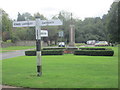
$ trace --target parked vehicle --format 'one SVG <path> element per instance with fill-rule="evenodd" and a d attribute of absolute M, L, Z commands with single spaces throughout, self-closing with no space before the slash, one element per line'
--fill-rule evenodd
<path fill-rule="evenodd" d="M 58 45 L 60 47 L 65 47 L 65 42 L 59 42 Z"/>
<path fill-rule="evenodd" d="M 100 41 L 96 43 L 95 42 L 95 46 L 108 46 L 109 45 L 107 41 Z"/>
<path fill-rule="evenodd" d="M 90 40 L 86 42 L 88 43 L 86 44 L 90 45 L 94 45 L 96 41 L 94 40 Z"/>

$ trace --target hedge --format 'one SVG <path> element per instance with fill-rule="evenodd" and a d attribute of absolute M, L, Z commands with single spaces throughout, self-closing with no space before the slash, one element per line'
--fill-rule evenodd
<path fill-rule="evenodd" d="M 36 56 L 36 51 L 25 51 L 25 55 L 28 56 Z"/>
<path fill-rule="evenodd" d="M 113 50 L 110 48 L 79 48 L 79 50 Z"/>
<path fill-rule="evenodd" d="M 44 55 L 63 55 L 63 50 L 43 50 L 41 54 Z M 25 55 L 28 56 L 36 56 L 36 51 L 25 51 Z"/>
<path fill-rule="evenodd" d="M 67 48 L 65 48 L 44 48 L 41 50 L 63 50 Z"/>
<path fill-rule="evenodd" d="M 63 55 L 64 51 L 63 53 L 63 50 L 43 50 L 42 53 L 42 55 Z"/>
<path fill-rule="evenodd" d="M 113 56 L 114 55 L 114 51 L 112 50 L 76 50 L 78 51 L 74 51 L 74 55 L 82 55 L 95 56 Z"/>
<path fill-rule="evenodd" d="M 43 48 L 43 50 L 69 50 L 73 51 L 78 50 L 111 50 L 111 48 L 75 48 L 77 47 L 73 48 L 74 47 L 70 48 Z"/>

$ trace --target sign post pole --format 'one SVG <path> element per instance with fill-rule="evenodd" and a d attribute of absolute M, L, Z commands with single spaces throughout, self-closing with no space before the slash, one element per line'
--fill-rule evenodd
<path fill-rule="evenodd" d="M 46 31 L 42 31 L 42 33 L 41 32 L 41 26 L 53 26 L 62 25 L 63 24 L 59 19 L 57 20 L 41 20 L 40 17 L 36 17 L 36 20 L 34 21 L 14 21 L 13 23 L 13 27 L 35 27 L 36 39 L 36 48 L 37 62 L 37 72 L 38 72 L 37 76 L 41 76 L 42 74 L 42 66 L 41 51 L 41 35 L 43 37 L 47 37 L 48 36 L 48 32 Z M 43 35 L 40 34 L 42 34 L 43 32 Z"/>
<path fill-rule="evenodd" d="M 38 72 L 37 76 L 41 76 L 42 74 L 42 67 L 41 54 L 41 21 L 39 17 L 36 17 L 36 28 L 35 26 L 36 32 L 36 48 L 37 62 L 37 72 Z"/>

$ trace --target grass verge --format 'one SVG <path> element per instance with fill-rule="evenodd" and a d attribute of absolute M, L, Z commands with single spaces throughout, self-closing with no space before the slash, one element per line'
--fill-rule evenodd
<path fill-rule="evenodd" d="M 68 54 L 61 56 L 42 56 L 42 71 L 43 75 L 41 77 L 37 77 L 36 68 L 36 57 L 34 56 L 24 56 L 7 59 L 2 61 L 3 67 L 2 66 L 3 70 L 2 76 L 3 74 L 3 84 L 11 85 L 14 86 L 34 88 L 117 88 L 118 86 L 118 49 L 117 47 L 113 47 L 114 52 L 115 50 L 115 55 L 111 57 L 107 56 L 77 56 L 69 54 Z"/>
<path fill-rule="evenodd" d="M 4 53 L 5 52 L 9 52 L 13 51 L 20 50 L 28 49 L 35 48 L 35 46 L 11 46 L 6 48 L 2 48 L 1 47 L 0 52 Z"/>

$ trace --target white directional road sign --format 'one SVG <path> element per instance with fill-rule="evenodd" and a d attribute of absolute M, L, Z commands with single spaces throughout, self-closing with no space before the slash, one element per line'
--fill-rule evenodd
<path fill-rule="evenodd" d="M 36 24 L 35 21 L 14 21 L 13 23 L 13 27 L 35 27 Z"/>
<path fill-rule="evenodd" d="M 41 26 L 53 26 L 62 25 L 62 23 L 59 19 L 57 20 L 41 20 Z"/>
<path fill-rule="evenodd" d="M 48 31 L 46 30 L 41 30 L 41 37 L 48 37 Z"/>
<path fill-rule="evenodd" d="M 32 27 L 36 26 L 36 22 L 34 21 L 14 21 L 13 23 L 13 27 Z M 63 24 L 61 20 L 60 22 L 59 18 L 58 20 L 41 20 L 40 25 L 41 26 L 53 26 L 62 25 Z"/>

